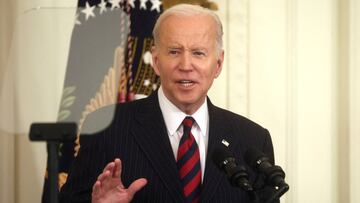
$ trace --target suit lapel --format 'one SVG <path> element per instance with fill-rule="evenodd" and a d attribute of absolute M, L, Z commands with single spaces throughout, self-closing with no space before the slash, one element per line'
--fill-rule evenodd
<path fill-rule="evenodd" d="M 178 201 L 182 199 L 182 187 L 178 175 L 176 163 L 173 154 L 163 117 L 159 106 L 157 94 L 155 93 L 143 102 L 141 106 L 137 111 L 135 117 L 137 123 L 134 126 L 132 130 L 136 141 L 144 152 L 148 159 L 151 163 L 153 168 L 158 174 L 161 180 L 167 188 L 169 192 L 173 196 L 175 201 Z"/>
<path fill-rule="evenodd" d="M 212 156 L 214 149 L 218 147 L 221 143 L 223 139 L 232 144 L 236 145 L 237 140 L 236 140 L 232 131 L 233 131 L 231 127 L 230 121 L 225 120 L 220 110 L 211 103 L 208 98 L 209 118 L 209 134 L 208 149 L 206 161 L 205 172 L 202 191 L 202 202 L 210 202 L 218 187 L 221 182 L 225 180 L 223 172 L 219 170 L 219 168 L 214 164 L 212 160 Z"/>
<path fill-rule="evenodd" d="M 135 119 L 137 123 L 133 126 L 132 131 L 136 141 L 144 152 L 148 159 L 173 198 L 176 201 L 182 200 L 182 187 L 178 176 L 178 172 L 175 159 L 172 151 L 163 117 L 158 102 L 157 93 L 150 95 L 141 105 L 136 112 Z M 225 180 L 223 172 L 221 172 L 213 162 L 211 157 L 215 148 L 220 145 L 222 140 L 224 139 L 234 146 L 236 146 L 238 141 L 235 137 L 229 121 L 225 120 L 220 110 L 216 107 L 208 99 L 209 119 L 209 135 L 208 148 L 202 192 L 202 202 L 210 202 L 220 183 Z"/>

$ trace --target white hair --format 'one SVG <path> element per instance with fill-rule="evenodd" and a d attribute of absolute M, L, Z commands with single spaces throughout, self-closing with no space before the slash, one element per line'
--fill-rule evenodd
<path fill-rule="evenodd" d="M 153 29 L 153 34 L 155 46 L 157 46 L 159 42 L 159 29 L 163 21 L 168 17 L 173 15 L 192 16 L 202 15 L 205 16 L 210 16 L 214 21 L 216 25 L 216 37 L 217 53 L 220 54 L 223 44 L 222 40 L 223 32 L 222 24 L 218 16 L 212 11 L 206 8 L 197 5 L 185 4 L 178 4 L 164 11 L 157 20 Z"/>

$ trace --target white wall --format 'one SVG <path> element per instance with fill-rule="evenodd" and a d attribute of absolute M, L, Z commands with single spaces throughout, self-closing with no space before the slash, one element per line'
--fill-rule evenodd
<path fill-rule="evenodd" d="M 14 137 L 10 133 L 6 132 L 0 127 L 0 202 L 14 202 L 15 190 L 14 165 L 15 161 L 14 157 L 14 148 L 15 146 L 14 141 Z M 12 1 L 7 4 L 6 10 L 4 5 L 0 7 L 0 59 L 0 94 L 2 91 L 2 87 L 1 82 L 4 80 L 5 70 L 3 67 L 5 67 L 8 55 L 8 51 L 11 43 L 11 37 L 13 28 L 14 16 L 14 9 L 15 5 L 13 1 Z M 12 120 L 12 116 L 8 116 L 8 120 Z M 4 105 L 3 102 L 0 98 L 0 104 Z M 4 123 L 2 119 L 0 119 L 0 124 Z M 11 110 L 11 105 L 7 107 Z"/>
<path fill-rule="evenodd" d="M 268 128 L 272 134 L 277 163 L 283 167 L 287 173 L 287 180 L 290 184 L 290 190 L 283 199 L 284 202 L 359 202 L 359 162 L 355 161 L 360 154 L 357 146 L 359 131 L 357 123 L 359 123 L 358 100 L 359 85 L 358 62 L 359 47 L 357 39 L 359 35 L 359 1 L 350 1 L 320 0 L 316 1 L 304 0 L 283 0 L 267 1 L 251 0 L 229 1 L 217 1 L 221 6 L 220 14 L 225 21 L 225 27 L 227 46 L 225 50 L 228 55 L 225 69 L 226 79 L 223 91 L 227 92 L 226 97 L 219 97 L 215 90 L 211 96 L 225 104 L 227 108 L 247 116 Z M 339 16 L 340 11 L 350 16 L 349 18 Z M 350 53 L 350 58 L 345 53 Z M 346 11 L 351 11 L 349 15 Z"/>
<path fill-rule="evenodd" d="M 215 83 L 210 95 L 214 103 L 246 116 L 266 127 L 271 132 L 275 149 L 276 161 L 287 173 L 286 179 L 290 186 L 290 191 L 282 198 L 282 202 L 296 203 L 309 202 L 360 202 L 360 162 L 358 158 L 360 154 L 359 144 L 360 124 L 360 62 L 360 3 L 356 0 L 339 1 L 333 0 L 277 0 L 271 1 L 249 0 L 215 0 L 220 8 L 218 12 L 224 23 L 225 66 L 222 75 Z M 0 202 L 40 202 L 45 165 L 46 153 L 44 144 L 30 143 L 27 138 L 26 129 L 29 116 L 36 113 L 30 111 L 18 111 L 38 104 L 31 99 L 40 97 L 25 91 L 26 82 L 18 95 L 12 95 L 6 100 L 9 105 L 5 107 L 8 112 L 20 112 L 23 129 L 16 137 L 0 128 L 1 139 L 0 146 Z M 17 28 L 8 22 L 16 22 L 15 16 L 30 15 L 22 13 L 32 7 L 41 6 L 70 7 L 75 5 L 76 1 L 35 0 L 30 1 L 20 0 L 9 3 L 6 7 L 0 7 L 1 33 L 0 40 L 6 45 L 1 48 L 1 68 L 4 64 L 10 48 L 12 29 L 21 29 L 27 33 L 22 40 L 30 48 L 36 47 L 36 35 L 54 42 L 43 46 L 58 47 L 56 57 L 48 70 L 39 70 L 50 80 L 55 81 L 52 87 L 42 87 L 41 91 L 54 100 L 45 104 L 40 102 L 43 108 L 42 113 L 37 113 L 37 118 L 47 120 L 56 118 L 64 71 L 73 18 L 71 12 L 56 18 L 37 19 L 34 27 L 21 26 Z M 32 58 L 40 53 L 33 53 L 32 57 L 22 58 L 16 66 L 23 67 L 25 63 L 32 67 L 38 62 Z M 23 103 L 14 110 L 11 105 L 19 105 L 11 100 L 23 101 L 29 99 L 29 103 Z M 339 5 L 346 8 L 340 11 L 349 11 L 348 17 L 339 15 Z M 54 21 L 59 27 L 55 26 L 47 30 L 48 20 Z M 0 68 L 1 80 L 9 69 Z M 30 71 L 27 75 L 33 77 L 42 77 Z M 349 98 L 348 102 L 337 97 L 343 95 Z M 344 24 L 348 25 L 348 29 L 340 30 Z M 347 177 L 350 181 L 342 181 L 341 177 Z M 340 192 L 342 187 L 351 190 Z M 349 172 L 348 176 L 340 174 Z M 345 113 L 339 110 L 348 109 Z M 30 70 L 20 69 L 25 72 Z"/>
<path fill-rule="evenodd" d="M 359 145 L 360 141 L 360 99 L 360 40 L 360 2 L 355 0 L 351 0 L 349 4 L 350 29 L 349 38 L 350 43 L 349 44 L 350 49 L 349 54 L 349 64 L 350 98 L 349 102 L 350 104 L 350 146 L 350 200 L 352 202 L 360 202 L 360 159 L 359 161 L 360 153 L 360 149 Z"/>
<path fill-rule="evenodd" d="M 46 147 L 44 143 L 30 143 L 28 136 L 29 125 L 34 121 L 56 121 L 60 98 L 62 91 L 63 82 L 74 16 L 76 1 L 40 1 L 11 1 L 0 8 L 2 22 L 1 27 L 7 35 L 1 35 L 1 41 L 4 41 L 6 46 L 1 49 L 1 72 L 0 113 L 0 135 L 1 162 L 0 179 L 0 202 L 40 202 L 42 189 L 46 166 Z M 38 9 L 33 9 L 39 6 L 45 7 Z"/>

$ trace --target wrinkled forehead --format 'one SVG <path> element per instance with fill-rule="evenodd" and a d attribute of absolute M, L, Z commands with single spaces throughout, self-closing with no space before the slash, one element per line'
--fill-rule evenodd
<path fill-rule="evenodd" d="M 211 45 L 211 46 L 216 43 L 216 25 L 214 21 L 211 17 L 204 15 L 182 16 L 184 15 L 172 15 L 165 19 L 160 26 L 159 39 L 161 44 L 166 43 L 176 43 L 174 42 L 183 43 L 194 43 L 203 44 L 203 43 Z"/>
<path fill-rule="evenodd" d="M 202 29 L 203 28 L 207 28 L 210 32 L 210 30 L 214 32 L 216 31 L 216 23 L 214 19 L 211 16 L 203 14 L 193 14 L 189 15 L 183 14 L 178 14 L 174 14 L 168 15 L 159 25 L 160 34 L 168 31 L 169 28 L 176 28 L 180 26 L 182 28 L 190 27 L 196 30 Z"/>

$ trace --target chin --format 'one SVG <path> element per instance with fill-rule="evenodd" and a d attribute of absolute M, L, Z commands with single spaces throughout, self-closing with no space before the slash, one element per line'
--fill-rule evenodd
<path fill-rule="evenodd" d="M 181 99 L 179 100 L 181 104 L 187 106 L 197 104 L 199 101 L 199 99 L 192 98 L 188 98 L 186 99 Z"/>

